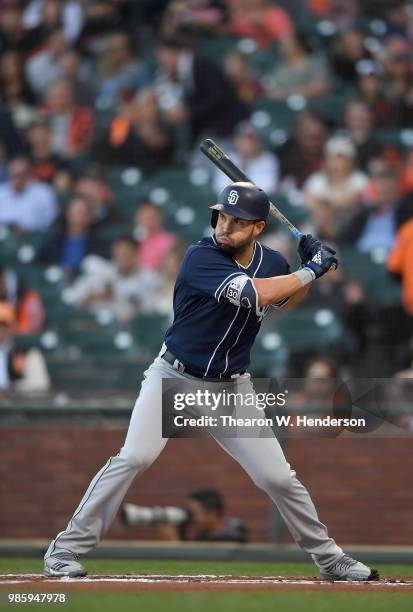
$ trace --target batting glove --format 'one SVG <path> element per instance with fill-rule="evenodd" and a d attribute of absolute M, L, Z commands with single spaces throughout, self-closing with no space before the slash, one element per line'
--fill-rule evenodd
<path fill-rule="evenodd" d="M 314 279 L 319 278 L 329 271 L 331 267 L 338 268 L 338 261 L 336 257 L 334 257 L 336 251 L 330 247 L 322 245 L 314 254 L 312 258 L 305 263 L 304 268 L 309 270 L 313 275 Z"/>
<path fill-rule="evenodd" d="M 298 253 L 301 259 L 301 263 L 305 265 L 309 259 L 310 261 L 314 255 L 322 246 L 321 242 L 310 234 L 302 236 L 298 244 Z"/>

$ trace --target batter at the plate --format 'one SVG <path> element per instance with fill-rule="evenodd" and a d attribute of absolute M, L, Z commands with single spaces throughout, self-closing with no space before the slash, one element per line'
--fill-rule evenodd
<path fill-rule="evenodd" d="M 59 533 L 51 543 L 45 555 L 45 575 L 50 576 L 83 576 L 87 572 L 77 559 L 97 545 L 110 526 L 124 497 L 135 477 L 151 465 L 168 441 L 162 437 L 161 408 L 162 378 L 195 379 L 228 379 L 241 376 L 249 380 L 250 352 L 264 316 L 270 307 L 290 308 L 302 301 L 312 283 L 338 264 L 334 251 L 309 235 L 301 237 L 298 250 L 303 266 L 291 274 L 288 263 L 281 254 L 260 244 L 257 239 L 265 227 L 270 205 L 266 194 L 251 183 L 234 183 L 223 190 L 212 210 L 213 236 L 192 244 L 188 249 L 177 277 L 174 295 L 174 321 L 166 333 L 164 344 L 158 356 L 145 372 L 140 393 L 134 408 L 125 442 L 117 455 L 111 457 L 94 478 L 65 530 Z M 344 554 L 342 549 L 328 535 L 326 527 L 320 522 L 309 494 L 290 467 L 276 438 L 219 438 L 219 443 L 244 469 L 259 488 L 263 489 L 277 506 L 296 543 L 312 557 L 323 577 L 340 580 L 367 580 L 378 576 L 375 571 Z"/>

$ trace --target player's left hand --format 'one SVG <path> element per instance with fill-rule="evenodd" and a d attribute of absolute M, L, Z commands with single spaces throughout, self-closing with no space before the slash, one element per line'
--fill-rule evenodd
<path fill-rule="evenodd" d="M 302 265 L 304 264 L 309 260 L 311 260 L 314 255 L 322 246 L 321 242 L 310 234 L 302 236 L 298 244 L 298 253 L 300 257 Z"/>

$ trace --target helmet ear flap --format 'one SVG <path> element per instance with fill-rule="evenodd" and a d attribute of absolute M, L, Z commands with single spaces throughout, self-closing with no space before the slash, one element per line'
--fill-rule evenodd
<path fill-rule="evenodd" d="M 217 210 L 213 210 L 212 212 L 211 219 L 211 225 L 214 230 L 217 224 L 218 218 L 218 214 L 219 214 Z"/>

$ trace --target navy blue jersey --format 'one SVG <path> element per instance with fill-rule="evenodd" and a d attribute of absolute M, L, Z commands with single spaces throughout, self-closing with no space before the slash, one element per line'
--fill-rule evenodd
<path fill-rule="evenodd" d="M 246 371 L 250 361 L 250 352 L 262 320 L 270 306 L 259 307 L 257 294 L 251 278 L 264 278 L 289 274 L 290 270 L 288 263 L 281 254 L 256 242 L 251 260 L 248 266 L 244 268 L 218 246 L 214 236 L 195 242 L 188 248 L 177 276 L 174 292 L 174 321 L 165 336 L 165 342 L 169 350 L 187 367 L 200 376 L 217 377 L 221 374 L 231 374 Z M 281 306 L 285 300 L 273 306 Z"/>

